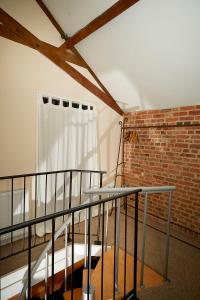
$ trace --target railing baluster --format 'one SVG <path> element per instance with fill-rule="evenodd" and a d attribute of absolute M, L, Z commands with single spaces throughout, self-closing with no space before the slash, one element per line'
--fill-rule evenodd
<path fill-rule="evenodd" d="M 105 231 L 106 238 L 105 245 L 106 243 L 105 249 L 107 252 L 108 238 L 108 224 L 109 210 L 109 203 L 106 203 L 106 233 Z"/>
<path fill-rule="evenodd" d="M 56 208 L 57 194 L 57 173 L 55 173 L 55 195 L 54 208 L 54 213 L 57 211 Z"/>
<path fill-rule="evenodd" d="M 28 228 L 28 299 L 31 299 L 31 225 L 29 225 Z"/>
<path fill-rule="evenodd" d="M 92 173 L 90 171 L 89 175 L 90 173 L 89 182 L 89 186 L 91 189 L 92 177 Z"/>
<path fill-rule="evenodd" d="M 69 209 L 72 207 L 72 180 L 73 176 L 72 171 L 70 171 L 70 175 L 69 190 L 69 207 L 68 205 Z M 70 241 L 70 227 L 68 227 L 68 231 L 69 229 L 68 234 L 68 241 Z"/>
<path fill-rule="evenodd" d="M 14 206 L 13 199 L 14 201 L 13 196 L 13 185 L 14 185 L 13 181 L 13 177 L 12 176 L 11 183 L 11 225 L 13 225 L 13 204 Z M 11 232 L 11 254 L 13 254 L 13 232 Z"/>
<path fill-rule="evenodd" d="M 104 292 L 103 294 L 104 290 L 104 275 L 103 277 L 104 273 L 104 211 L 105 207 L 104 206 L 104 202 L 102 205 L 102 248 L 101 263 L 101 300 L 103 300 Z"/>
<path fill-rule="evenodd" d="M 98 219 L 97 234 L 97 242 L 99 242 L 100 236 L 100 227 L 101 223 L 100 225 L 101 219 L 101 215 L 100 217 L 101 209 L 101 205 L 99 205 L 98 208 Z M 101 172 L 100 177 L 100 182 L 99 184 L 101 189 L 102 187 L 103 174 Z M 101 196 L 99 196 L 99 200 L 101 200 Z"/>
<path fill-rule="evenodd" d="M 71 283 L 71 300 L 73 300 L 74 296 L 73 298 L 74 294 L 73 296 L 74 288 L 74 211 L 72 214 L 72 268 Z"/>
<path fill-rule="evenodd" d="M 168 195 L 168 210 L 167 223 L 166 236 L 166 240 L 165 257 L 165 261 L 164 274 L 164 278 L 167 282 L 169 280 L 168 277 L 168 265 L 169 251 L 170 235 L 170 228 L 171 216 L 171 212 L 172 192 L 169 192 Z"/>
<path fill-rule="evenodd" d="M 135 217 L 134 236 L 134 264 L 133 281 L 133 285 L 135 296 L 136 299 L 137 297 L 137 257 L 138 239 L 138 192 L 136 192 L 135 197 L 135 212 L 134 219 Z"/>
<path fill-rule="evenodd" d="M 117 294 L 118 292 L 118 269 L 119 253 L 119 246 L 120 230 L 120 200 L 122 199 L 117 199 L 116 203 L 117 207 L 116 208 L 117 212 L 115 213 L 117 213 L 116 218 L 116 248 L 115 252 L 116 256 L 115 263 L 116 264 L 115 269 L 115 274 L 116 272 L 115 279 L 115 290 Z"/>
<path fill-rule="evenodd" d="M 117 223 L 116 225 L 117 221 L 116 222 L 117 218 L 117 199 L 114 200 L 115 206 L 114 221 L 114 271 L 113 286 L 113 299 L 115 300 L 115 293 L 116 289 L 115 291 L 116 274 L 116 268 L 115 270 L 116 266 L 116 227 Z"/>
<path fill-rule="evenodd" d="M 48 177 L 46 176 L 48 176 L 46 173 L 45 180 L 45 215 L 46 217 L 47 207 L 47 191 Z M 44 241 L 46 241 L 46 222 L 44 222 Z"/>
<path fill-rule="evenodd" d="M 55 243 L 54 239 L 55 233 L 55 220 L 53 217 L 52 222 L 52 272 L 51 276 L 52 275 L 51 280 L 52 288 L 51 286 L 52 299 L 54 299 L 54 253 Z"/>
<path fill-rule="evenodd" d="M 83 299 L 87 299 L 88 300 L 94 299 L 94 288 L 91 284 L 91 259 L 92 251 L 91 253 L 92 234 L 92 208 L 91 204 L 92 204 L 93 195 L 92 194 L 88 197 L 90 197 L 89 203 L 90 205 L 87 210 L 86 219 L 88 214 L 88 222 L 86 227 L 85 228 L 85 233 L 87 229 L 87 243 L 88 243 L 85 249 L 85 253 L 87 250 L 87 286 L 83 286 Z M 86 255 L 85 257 L 85 269 L 86 267 Z"/>
<path fill-rule="evenodd" d="M 85 224 L 84 239 L 84 246 L 85 244 L 84 249 L 84 268 L 88 267 L 87 266 L 87 253 L 88 255 L 87 250 L 87 209 L 85 209 Z"/>
<path fill-rule="evenodd" d="M 147 193 L 145 193 L 144 198 L 144 209 L 143 218 L 142 239 L 142 247 L 141 264 L 141 268 L 140 283 L 140 287 L 143 288 L 144 286 L 144 267 L 145 251 L 146 234 L 146 228 L 147 212 L 148 204 Z"/>
<path fill-rule="evenodd" d="M 2 259 L 2 255 L 1 242 L 1 237 L 2 235 L 0 233 L 0 259 Z M 1 292 L 1 288 L 0 290 Z M 1 298 L 0 297 L 0 299 L 1 299 Z"/>
<path fill-rule="evenodd" d="M 48 252 L 46 252 L 45 261 L 45 300 L 49 299 L 48 298 L 48 269 L 49 261 Z"/>
<path fill-rule="evenodd" d="M 72 202 L 72 171 L 70 171 L 70 176 L 69 191 L 69 208 L 73 207 L 71 206 Z"/>
<path fill-rule="evenodd" d="M 64 287 L 66 293 L 67 290 L 67 276 L 68 260 L 68 224 L 65 229 L 65 278 Z"/>
<path fill-rule="evenodd" d="M 88 210 L 88 261 L 87 266 L 88 266 L 87 283 L 87 300 L 89 300 L 90 292 L 91 292 L 90 285 L 91 285 L 90 282 L 90 278 L 91 262 L 91 232 L 92 234 L 91 225 L 91 217 L 92 219 L 91 212 L 91 207 L 89 207 Z"/>
<path fill-rule="evenodd" d="M 24 184 L 23 182 L 24 190 L 23 205 L 23 222 L 25 222 L 25 204 L 26 198 L 25 200 L 26 196 L 26 178 L 24 175 Z M 23 230 L 23 251 L 25 248 L 25 227 Z"/>
<path fill-rule="evenodd" d="M 36 220 L 37 217 L 37 174 L 35 177 L 35 213 L 34 216 Z M 36 223 L 34 226 L 34 247 L 36 244 Z"/>
<path fill-rule="evenodd" d="M 66 182 L 66 174 L 64 171 L 64 177 L 63 190 L 63 211 L 65 208 L 65 196 Z M 65 219 L 63 215 L 63 224 Z"/>
<path fill-rule="evenodd" d="M 126 261 L 127 255 L 127 195 L 125 198 L 125 228 L 124 237 L 125 235 L 124 244 L 124 298 L 126 295 L 126 265 L 127 259 Z"/>
<path fill-rule="evenodd" d="M 79 205 L 81 205 L 82 201 L 82 171 L 80 174 L 80 183 L 79 198 Z M 79 234 L 80 232 L 80 218 L 81 214 L 79 211 L 79 224 L 78 222 Z"/>

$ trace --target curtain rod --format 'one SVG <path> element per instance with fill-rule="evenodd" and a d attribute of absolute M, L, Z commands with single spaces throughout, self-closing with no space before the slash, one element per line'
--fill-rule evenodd
<path fill-rule="evenodd" d="M 175 127 L 193 127 L 198 126 L 196 127 L 200 126 L 200 123 L 194 124 L 196 123 L 191 123 L 193 124 L 171 124 L 155 125 L 139 126 L 123 126 L 122 128 L 123 130 L 130 129 L 143 129 L 156 128 L 160 128 Z"/>

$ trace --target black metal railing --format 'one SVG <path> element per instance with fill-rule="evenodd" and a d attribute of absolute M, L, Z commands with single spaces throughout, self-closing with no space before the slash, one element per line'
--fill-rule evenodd
<path fill-rule="evenodd" d="M 21 295 L 19 299 L 24 299 L 25 292 L 27 296 L 27 299 L 31 299 L 32 285 L 32 280 L 34 273 L 37 269 L 38 265 L 36 261 L 35 266 L 31 266 L 32 258 L 32 245 L 34 241 L 34 237 L 32 234 L 33 229 L 39 224 L 46 222 L 51 222 L 51 239 L 44 250 L 48 253 L 51 248 L 52 261 L 51 272 L 51 298 L 54 299 L 55 284 L 54 279 L 55 271 L 54 267 L 55 247 L 56 240 L 63 230 L 66 230 L 69 225 L 71 226 L 71 242 L 72 250 L 71 261 L 72 265 L 71 282 L 70 291 L 71 289 L 71 300 L 74 300 L 74 255 L 75 233 L 75 219 L 79 214 L 81 212 L 85 212 L 87 228 L 85 234 L 87 237 L 87 253 L 84 254 L 87 255 L 87 285 L 86 289 L 87 293 L 87 299 L 90 300 L 90 293 L 92 286 L 90 278 L 91 258 L 91 252 L 92 240 L 91 235 L 92 231 L 93 213 L 93 208 L 100 208 L 101 226 L 99 232 L 101 231 L 100 237 L 102 253 L 101 260 L 101 274 L 100 278 L 101 294 L 100 298 L 104 300 L 104 253 L 105 249 L 104 232 L 105 231 L 104 220 L 105 204 L 111 204 L 113 200 L 115 202 L 114 227 L 113 235 L 114 259 L 113 265 L 114 269 L 111 280 L 113 283 L 113 292 L 111 297 L 116 298 L 116 268 L 118 265 L 118 258 L 117 254 L 119 245 L 118 244 L 119 237 L 118 208 L 123 200 L 126 199 L 125 212 L 126 217 L 125 220 L 124 232 L 125 236 L 124 245 L 124 266 L 123 299 L 136 299 L 137 293 L 137 259 L 138 237 L 138 195 L 141 189 L 133 188 L 133 190 L 110 197 L 98 200 L 91 200 L 91 198 L 85 203 L 75 207 L 71 207 L 61 211 L 57 212 L 18 224 L 12 225 L 2 229 L 0 229 L 0 238 L 4 235 L 13 233 L 18 230 L 22 230 L 27 229 L 28 235 L 28 245 L 27 249 L 28 255 L 27 263 L 28 267 L 27 278 L 23 278 L 23 282 L 25 282 Z M 129 236 L 129 242 L 134 242 L 133 257 L 133 285 L 131 290 L 126 288 L 126 266 L 127 244 L 127 196 L 132 196 L 131 198 L 135 203 L 133 236 Z M 56 221 L 60 217 L 65 219 L 64 227 L 62 224 L 61 229 L 56 231 L 55 225 Z M 43 257 L 44 252 L 40 255 Z M 69 280 L 66 277 L 65 280 Z"/>
<path fill-rule="evenodd" d="M 6 225 L 1 223 L 1 227 L 10 226 L 40 217 L 49 215 L 49 214 L 64 210 L 67 208 L 71 208 L 75 205 L 82 205 L 83 189 L 88 188 L 95 185 L 102 188 L 103 175 L 107 172 L 102 171 L 71 169 L 69 170 L 64 170 L 45 172 L 39 172 L 0 177 L 0 192 L 7 194 L 6 202 L 10 202 L 4 204 L 1 200 L 3 208 L 7 206 L 8 211 L 4 213 L 9 215 Z M 28 246 L 27 244 L 28 230 L 22 229 L 21 231 L 15 234 L 12 232 L 2 240 L 0 238 L 1 255 L 2 253 L 0 260 L 27 250 Z M 32 233 L 34 236 L 34 242 L 31 247 L 34 247 L 46 243 L 49 238 L 47 227 L 47 222 L 44 222 L 42 232 L 37 234 L 37 226 L 35 225 L 32 229 Z M 97 242 L 99 239 L 99 228 L 97 228 Z M 75 234 L 82 234 L 79 229 Z M 79 223 L 80 221 L 80 213 L 79 215 Z M 62 221 L 64 223 L 64 216 Z M 20 239 L 21 244 L 18 243 Z"/>

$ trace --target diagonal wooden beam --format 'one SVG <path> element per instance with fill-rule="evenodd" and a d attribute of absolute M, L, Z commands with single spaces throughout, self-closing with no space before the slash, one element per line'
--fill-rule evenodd
<path fill-rule="evenodd" d="M 122 115 L 123 113 L 121 109 L 117 104 L 116 102 L 100 89 L 97 87 L 79 72 L 70 65 L 57 57 L 52 51 L 49 51 L 49 45 L 46 43 L 42 42 L 38 50 L 52 61 L 61 68 L 74 79 L 87 89 L 96 96 L 113 109 L 118 113 Z"/>
<path fill-rule="evenodd" d="M 32 48 L 35 49 L 37 48 L 37 44 L 39 40 L 37 37 L 36 37 L 22 26 L 18 23 L 12 18 L 2 9 L 0 7 L 0 35 L 4 37 L 12 40 L 16 42 L 20 43 L 24 45 Z"/>
<path fill-rule="evenodd" d="M 77 65 L 82 67 L 85 68 L 87 67 L 83 60 L 81 59 L 69 49 L 66 49 L 68 50 L 64 52 L 60 51 L 60 48 L 55 47 L 57 52 L 58 52 L 58 56 L 59 54 L 65 61 L 70 62 Z"/>
<path fill-rule="evenodd" d="M 61 27 L 57 22 L 49 10 L 43 2 L 42 0 L 35 0 L 46 15 L 57 30 L 60 34 L 62 38 L 65 38 L 65 33 L 62 29 Z"/>
<path fill-rule="evenodd" d="M 0 18 L 1 22 L 0 27 L 0 35 L 4 37 L 32 48 L 37 50 L 37 44 L 39 43 L 39 39 L 27 30 L 18 24 L 18 26 L 16 26 L 17 22 L 15 20 L 15 23 L 10 21 L 11 17 L 5 12 L 0 8 Z M 64 60 L 78 65 L 84 67 L 86 67 L 85 63 L 79 58 L 70 50 L 69 51 L 61 52 L 59 48 L 49 44 L 49 48 L 50 47 Z"/>
<path fill-rule="evenodd" d="M 115 101 L 113 100 L 106 94 L 92 83 L 85 77 L 75 69 L 67 63 L 60 54 L 59 48 L 51 45 L 40 40 L 36 37 L 24 27 L 0 8 L 0 35 L 4 37 L 27 46 L 32 48 L 38 51 L 44 55 L 61 68 L 69 75 L 84 87 L 96 96 L 98 97 L 117 112 L 122 115 L 123 113 L 122 111 Z"/>
<path fill-rule="evenodd" d="M 71 47 L 71 49 L 70 49 L 82 62 L 86 67 L 89 72 L 90 73 L 101 88 L 112 100 L 116 102 L 115 100 L 109 92 L 96 75 L 95 73 L 87 63 L 75 47 Z M 40 7 L 49 19 L 53 25 L 57 30 L 60 33 L 61 37 L 65 39 L 66 41 L 68 38 L 67 34 L 63 31 L 63 30 L 49 10 L 45 5 L 42 0 L 36 0 L 36 1 Z M 64 47 L 65 43 L 59 48 L 63 51 L 69 50 L 65 46 Z"/>
<path fill-rule="evenodd" d="M 48 18 L 52 24 L 57 30 L 60 34 L 63 39 L 67 39 L 68 38 L 66 34 L 56 20 L 47 7 L 42 0 L 35 0 L 45 14 Z M 76 55 L 80 57 L 78 58 L 81 59 L 83 64 L 87 64 L 86 63 L 73 47 L 71 48 L 73 49 L 69 49 Z M 64 51 L 67 49 L 63 47 L 64 48 L 63 51 Z"/>
<path fill-rule="evenodd" d="M 122 13 L 130 7 L 139 1 L 140 0 L 119 0 L 112 6 L 103 13 L 96 18 L 80 30 L 71 37 L 69 37 L 65 43 L 65 48 L 70 48 L 78 43 L 103 26 Z"/>

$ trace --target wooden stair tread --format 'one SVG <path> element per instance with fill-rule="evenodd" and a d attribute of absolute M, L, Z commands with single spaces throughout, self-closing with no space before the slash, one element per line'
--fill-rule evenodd
<path fill-rule="evenodd" d="M 112 299 L 113 293 L 113 288 L 114 266 L 114 247 L 109 251 L 104 253 L 104 278 L 103 299 Z M 158 274 L 147 266 L 144 266 L 144 284 L 145 288 L 154 287 L 162 285 L 164 281 L 162 276 Z M 101 266 L 102 256 L 98 263 L 91 276 L 91 283 L 95 288 L 95 300 L 101 299 Z M 118 283 L 119 291 L 118 299 L 122 299 L 122 295 L 124 295 L 124 251 L 119 248 L 119 265 L 118 269 L 119 277 Z M 126 294 L 133 289 L 133 258 L 131 255 L 127 254 L 126 260 L 127 264 L 126 273 Z M 138 285 L 137 290 L 142 290 L 139 286 L 140 278 L 140 272 L 141 264 L 138 260 L 137 265 L 137 279 Z"/>
<path fill-rule="evenodd" d="M 83 271 L 82 283 L 82 287 L 87 286 L 88 278 L 88 271 L 89 270 L 85 269 Z M 91 273 L 91 277 L 94 270 L 92 268 Z"/>
<path fill-rule="evenodd" d="M 34 285 L 31 289 L 31 293 L 32 297 L 39 298 L 43 299 L 45 296 L 45 281 L 43 280 L 38 283 Z M 64 281 L 64 270 L 61 270 L 54 275 L 54 291 L 55 291 L 59 290 L 62 286 Z M 75 263 L 74 266 L 74 271 L 84 266 L 84 259 L 81 259 L 81 260 Z M 49 277 L 48 280 L 48 285 L 47 289 L 48 291 L 48 295 L 51 294 L 52 285 L 51 282 L 51 277 Z M 67 275 L 69 276 L 72 272 L 72 266 L 69 266 L 67 269 Z M 12 297 L 8 300 L 15 300 L 19 299 L 19 295 L 16 295 Z"/>
<path fill-rule="evenodd" d="M 82 288 L 77 288 L 73 290 L 73 299 L 76 300 L 81 300 L 82 298 Z M 68 291 L 63 294 L 64 299 L 67 300 L 71 300 L 71 291 L 72 290 Z"/>

